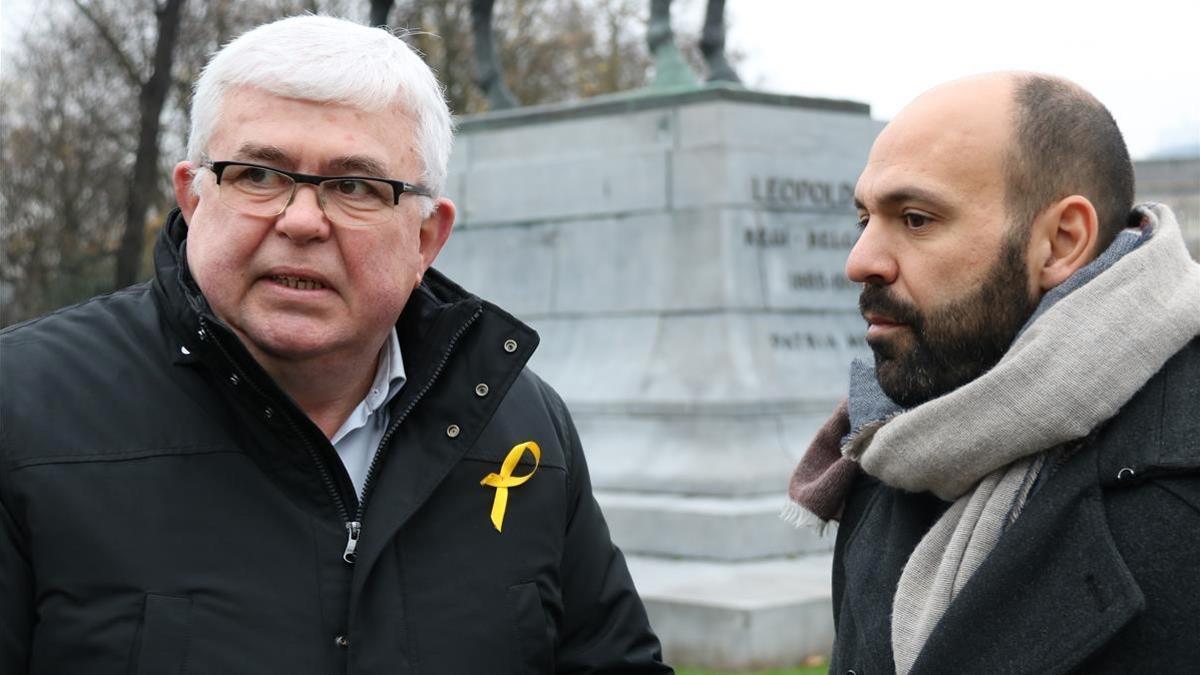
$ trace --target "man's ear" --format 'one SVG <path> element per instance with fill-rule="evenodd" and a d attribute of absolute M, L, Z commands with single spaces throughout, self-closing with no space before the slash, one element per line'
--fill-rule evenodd
<path fill-rule="evenodd" d="M 196 179 L 196 166 L 186 160 L 175 165 L 172 174 L 173 187 L 176 200 L 186 222 L 190 223 L 194 212 L 199 202 L 200 198 L 197 192 L 193 190 L 193 184 Z"/>
<path fill-rule="evenodd" d="M 421 268 L 418 273 L 415 285 L 419 285 L 424 273 L 433 263 L 445 244 L 452 230 L 456 215 L 456 208 L 452 201 L 447 198 L 443 197 L 437 199 L 433 210 L 421 223 L 419 235 L 419 248 L 421 256 Z"/>
<path fill-rule="evenodd" d="M 1036 267 L 1034 271 L 1036 282 L 1043 293 L 1059 285 L 1075 272 L 1095 258 L 1097 252 L 1099 222 L 1095 208 L 1087 198 L 1079 195 L 1071 195 L 1056 202 L 1042 212 L 1034 224 Z"/>

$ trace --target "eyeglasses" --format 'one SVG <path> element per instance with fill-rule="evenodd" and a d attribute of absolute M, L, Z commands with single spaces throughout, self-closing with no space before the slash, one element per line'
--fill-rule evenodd
<path fill-rule="evenodd" d="M 319 204 L 326 216 L 336 225 L 366 227 L 381 225 L 391 220 L 401 195 L 407 193 L 429 197 L 433 195 L 427 188 L 414 184 L 382 178 L 355 176 L 322 176 L 302 174 L 254 164 L 234 161 L 217 161 L 203 164 L 215 174 L 220 199 L 227 206 L 247 215 L 262 217 L 273 217 L 282 214 L 293 201 L 299 184 L 315 185 Z"/>

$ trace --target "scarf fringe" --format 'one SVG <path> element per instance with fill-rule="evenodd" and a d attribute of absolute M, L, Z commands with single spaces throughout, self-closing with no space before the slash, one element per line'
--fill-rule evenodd
<path fill-rule="evenodd" d="M 824 536 L 831 522 L 822 519 L 809 509 L 794 500 L 787 499 L 781 509 L 779 516 L 782 520 L 797 529 L 808 528 L 815 529 L 819 536 Z"/>

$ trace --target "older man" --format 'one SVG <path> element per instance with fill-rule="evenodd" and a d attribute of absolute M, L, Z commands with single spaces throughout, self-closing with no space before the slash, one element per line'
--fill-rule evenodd
<path fill-rule="evenodd" d="M 1058 78 L 1006 72 L 944 84 L 918 98 L 890 123 L 876 140 L 856 189 L 861 235 L 846 264 L 847 276 L 863 285 L 860 303 L 875 360 L 852 368 L 849 400 L 821 430 L 792 479 L 792 515 L 839 521 L 833 575 L 836 638 L 833 671 L 866 673 L 1191 671 L 1200 663 L 1200 577 L 1195 573 L 1200 547 L 1200 267 L 1189 258 L 1173 216 L 1161 205 L 1132 208 L 1133 173 L 1121 134 L 1105 107 L 1078 86 Z"/>
<path fill-rule="evenodd" d="M 229 44 L 211 60 L 196 86 L 188 157 L 172 173 L 180 210 L 169 215 L 155 252 L 155 280 L 4 331 L 0 461 L 0 673 L 668 673 L 632 582 L 592 495 L 583 454 L 563 402 L 524 365 L 538 343 L 534 331 L 429 268 L 450 233 L 456 209 L 442 194 L 451 139 L 450 117 L 431 71 L 391 33 L 310 15 L 261 26 Z"/>

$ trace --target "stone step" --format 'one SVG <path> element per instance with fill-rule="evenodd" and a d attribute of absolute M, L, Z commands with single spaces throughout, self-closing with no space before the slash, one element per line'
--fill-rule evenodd
<path fill-rule="evenodd" d="M 674 666 L 697 666 L 729 670 L 743 670 L 797 666 L 815 656 L 829 656 L 834 637 L 830 581 L 832 554 L 827 553 L 750 562 L 709 562 L 628 555 L 629 568 L 649 614 L 651 624 L 662 641 L 666 660 Z"/>
<path fill-rule="evenodd" d="M 640 493 L 597 490 L 596 497 L 602 508 L 614 540 L 626 553 L 667 557 L 681 557 L 725 561 L 749 561 L 833 550 L 832 535 L 820 536 L 811 528 L 797 528 L 781 520 L 778 515 L 785 499 L 783 487 L 773 494 L 745 497 L 686 496 L 663 493 Z"/>

